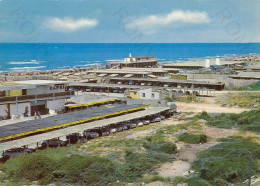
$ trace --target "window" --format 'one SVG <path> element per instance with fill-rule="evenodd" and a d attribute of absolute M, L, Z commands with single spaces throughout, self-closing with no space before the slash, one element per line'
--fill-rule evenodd
<path fill-rule="evenodd" d="M 154 98 L 154 93 L 153 94 L 152 92 L 151 97 Z"/>
<path fill-rule="evenodd" d="M 144 94 L 143 92 L 142 97 L 145 97 L 145 93 Z"/>

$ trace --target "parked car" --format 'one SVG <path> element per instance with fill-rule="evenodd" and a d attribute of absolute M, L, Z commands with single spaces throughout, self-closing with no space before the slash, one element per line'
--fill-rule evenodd
<path fill-rule="evenodd" d="M 117 128 L 116 127 L 112 127 L 111 129 L 110 127 L 110 133 L 113 133 L 117 132 Z"/>
<path fill-rule="evenodd" d="M 143 124 L 146 125 L 150 124 L 150 121 L 148 120 L 142 120 Z"/>
<path fill-rule="evenodd" d="M 101 134 L 102 136 L 106 136 L 110 134 L 110 131 L 107 129 L 101 129 Z"/>
<path fill-rule="evenodd" d="M 83 136 L 87 138 L 88 139 L 93 139 L 99 137 L 99 133 L 97 132 L 95 132 L 87 130 L 85 131 L 83 131 Z"/>
<path fill-rule="evenodd" d="M 138 127 L 140 127 L 144 125 L 142 121 L 138 121 L 137 124 Z"/>
<path fill-rule="evenodd" d="M 117 128 L 117 132 L 119 132 L 123 131 L 123 126 L 121 125 L 120 124 Z"/>
<path fill-rule="evenodd" d="M 71 134 L 70 134 L 66 136 L 67 142 L 73 144 L 77 143 L 80 139 L 81 138 L 83 137 L 78 133 L 73 133 Z"/>
<path fill-rule="evenodd" d="M 41 147 L 45 148 L 47 147 L 51 147 L 66 146 L 68 144 L 67 141 L 63 141 L 56 138 L 48 140 L 46 140 L 42 141 L 41 146 Z"/>
<path fill-rule="evenodd" d="M 162 115 L 158 116 L 162 119 L 160 120 L 164 120 L 165 118 L 166 117 Z"/>
<path fill-rule="evenodd" d="M 29 148 L 15 148 L 7 150 L 2 153 L 3 159 L 5 161 L 11 158 L 12 157 L 16 157 L 14 156 L 25 154 L 32 153 L 33 151 L 33 149 Z"/>
<path fill-rule="evenodd" d="M 129 128 L 127 124 L 123 124 L 122 127 L 123 130 L 127 130 L 131 128 L 130 127 Z"/>
<path fill-rule="evenodd" d="M 161 120 L 161 118 L 159 117 L 157 117 L 153 119 L 153 122 L 160 122 Z"/>

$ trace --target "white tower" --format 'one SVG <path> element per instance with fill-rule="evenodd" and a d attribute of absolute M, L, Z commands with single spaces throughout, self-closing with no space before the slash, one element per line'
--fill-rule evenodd
<path fill-rule="evenodd" d="M 132 57 L 131 53 L 129 53 L 129 57 Z"/>
<path fill-rule="evenodd" d="M 210 59 L 206 59 L 205 67 L 208 68 L 210 67 Z"/>

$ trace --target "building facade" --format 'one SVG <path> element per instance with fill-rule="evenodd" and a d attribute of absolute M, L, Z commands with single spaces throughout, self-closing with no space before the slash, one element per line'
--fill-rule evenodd
<path fill-rule="evenodd" d="M 75 93 L 72 91 L 66 91 L 66 87 L 69 82 L 50 81 L 40 80 L 30 80 L 28 81 L 20 81 L 3 84 L 0 84 L 0 120 L 5 119 L 9 119 L 13 117 L 24 117 L 33 116 L 39 114 L 43 115 L 46 114 L 53 114 L 64 109 L 65 107 L 65 99 L 70 98 Z"/>

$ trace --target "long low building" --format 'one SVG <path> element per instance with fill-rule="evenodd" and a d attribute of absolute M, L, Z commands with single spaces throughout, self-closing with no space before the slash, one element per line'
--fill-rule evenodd
<path fill-rule="evenodd" d="M 75 92 L 71 91 L 66 91 L 66 87 L 69 82 L 59 81 L 35 80 L 29 80 L 25 81 L 21 81 L 7 82 L 0 83 L 0 119 L 9 119 L 13 117 L 13 116 L 18 117 L 23 117 L 34 116 L 38 112 L 42 115 L 47 114 L 51 114 L 61 110 L 65 108 L 65 100 L 73 96 Z"/>
<path fill-rule="evenodd" d="M 204 81 L 196 81 L 182 80 L 178 80 L 158 79 L 154 79 L 136 78 L 111 78 L 110 81 L 111 84 L 121 84 L 140 85 L 145 85 L 152 86 L 165 87 L 163 86 L 172 87 L 177 87 L 182 88 L 180 87 L 192 88 L 211 89 L 220 91 L 224 89 L 225 84 L 223 83 L 212 83 Z"/>
<path fill-rule="evenodd" d="M 150 107 L 142 111 L 137 112 L 111 118 L 100 120 L 90 122 L 81 124 L 67 128 L 64 128 L 46 133 L 38 134 L 19 139 L 14 140 L 1 143 L 0 144 L 0 151 L 2 152 L 9 149 L 16 148 L 23 146 L 32 145 L 37 146 L 38 142 L 45 140 L 54 138 L 65 137 L 70 134 L 75 133 L 81 133 L 85 130 L 91 129 L 93 128 L 107 126 L 109 125 L 127 121 L 144 117 L 150 116 L 161 113 L 162 112 L 166 112 L 171 109 L 167 107 Z"/>
<path fill-rule="evenodd" d="M 67 113 L 57 115 L 37 120 L 32 120 L 9 125 L 0 126 L 0 141 L 11 140 L 16 138 L 34 134 L 41 132 L 44 132 L 56 129 L 58 129 L 75 125 L 82 123 L 114 116 L 130 112 L 141 110 L 147 107 L 143 105 L 136 105 L 116 104 L 111 105 L 106 105 L 101 107 L 89 108 L 84 110 Z"/>

